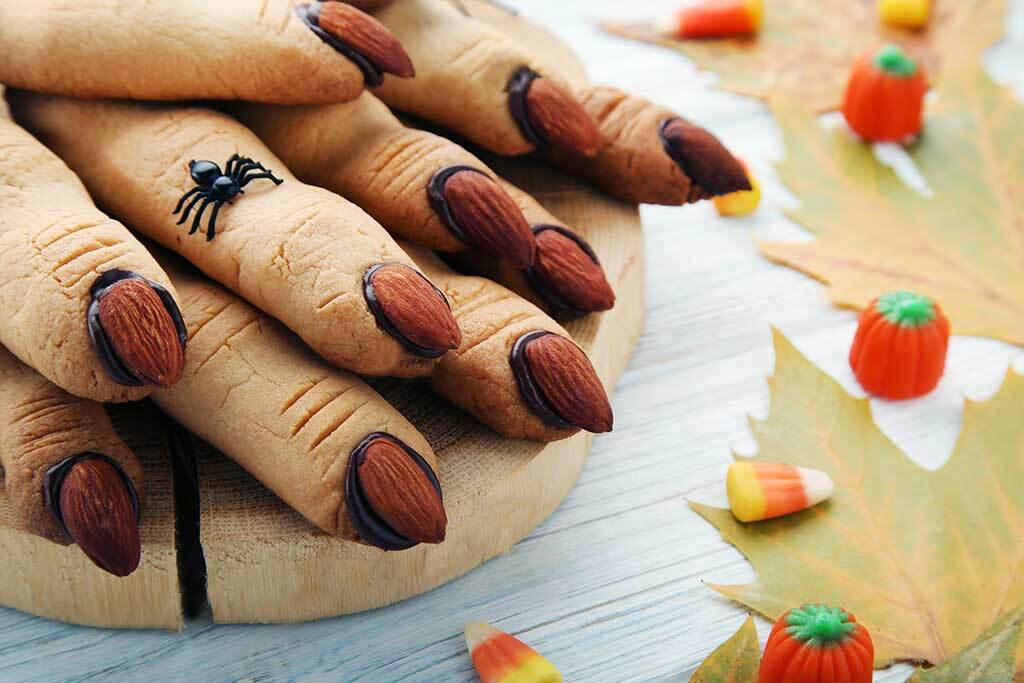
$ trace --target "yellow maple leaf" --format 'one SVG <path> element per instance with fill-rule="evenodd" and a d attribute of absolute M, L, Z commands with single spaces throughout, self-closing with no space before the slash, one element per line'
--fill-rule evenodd
<path fill-rule="evenodd" d="M 659 44 L 678 50 L 695 61 L 702 68 L 717 72 L 720 78 L 719 88 L 764 99 L 773 94 L 797 98 L 817 112 L 838 108 L 852 62 L 860 52 L 887 42 L 899 42 L 924 61 L 931 73 L 938 73 L 943 60 L 955 54 L 973 57 L 1002 37 L 1006 0 L 954 0 L 935 3 L 933 14 L 926 29 L 915 32 L 889 28 L 880 22 L 875 9 L 876 0 L 771 0 L 766 2 L 765 22 L 759 35 L 752 39 L 702 40 L 679 41 L 659 35 L 653 20 L 628 23 L 609 21 L 601 24 L 607 32 L 637 40 Z"/>
<path fill-rule="evenodd" d="M 691 677 L 688 683 L 748 683 L 757 680 L 761 657 L 759 640 L 753 619 L 749 615 L 738 631 L 709 655 Z"/>
<path fill-rule="evenodd" d="M 774 336 L 776 359 L 769 418 L 751 424 L 759 449 L 755 460 L 814 467 L 827 472 L 836 482 L 836 492 L 828 502 L 794 515 L 752 524 L 739 523 L 728 510 L 691 504 L 752 562 L 758 576 L 752 584 L 711 587 L 775 620 L 789 608 L 816 601 L 846 608 L 869 628 L 876 647 L 876 666 L 885 666 L 896 660 L 913 660 L 940 664 L 968 646 L 1001 616 L 1024 601 L 1024 376 L 1009 372 L 1001 390 L 990 401 L 965 404 L 962 432 L 950 460 L 937 471 L 926 471 L 907 458 L 873 423 L 868 401 L 852 397 L 776 332 Z"/>
<path fill-rule="evenodd" d="M 930 295 L 947 311 L 956 333 L 992 337 L 1024 345 L 1024 138 L 1019 131 L 1024 109 L 1009 90 L 994 84 L 978 65 L 951 66 L 927 117 L 924 138 L 909 153 L 935 196 L 926 198 L 903 183 L 892 170 L 878 163 L 869 148 L 840 127 L 826 130 L 800 103 L 781 99 L 773 100 L 773 110 L 786 138 L 786 160 L 778 166 L 781 176 L 800 199 L 800 207 L 786 213 L 818 236 L 814 242 L 760 244 L 762 251 L 770 259 L 801 270 L 829 284 L 829 296 L 836 304 L 863 308 L 876 296 L 893 289 L 910 289 Z"/>

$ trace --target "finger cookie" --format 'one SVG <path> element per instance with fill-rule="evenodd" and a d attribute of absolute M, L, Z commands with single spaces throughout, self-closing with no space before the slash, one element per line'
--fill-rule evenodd
<path fill-rule="evenodd" d="M 585 241 L 551 215 L 527 193 L 502 180 L 476 157 L 448 139 L 406 126 L 369 92 L 354 101 L 335 105 L 293 107 L 240 103 L 229 108 L 304 180 L 328 188 L 360 205 L 395 236 L 441 251 L 462 254 L 458 262 L 477 268 L 552 312 L 562 315 L 578 315 L 610 308 L 615 300 L 596 255 Z"/>
<path fill-rule="evenodd" d="M 2 4 L 0 8 L 0 80 L 9 86 L 86 98 L 121 98 L 163 100 L 194 99 L 240 99 L 285 103 L 339 102 L 355 98 L 367 85 L 377 85 L 386 73 L 410 77 L 414 71 L 407 55 L 393 35 L 366 13 L 341 2 L 295 2 L 291 0 L 264 0 L 257 4 L 246 0 L 152 0 L 141 4 L 102 0 L 84 4 L 67 0 L 43 0 Z"/>
<path fill-rule="evenodd" d="M 69 162 L 99 201 L 151 238 L 180 253 L 211 277 L 287 325 L 330 362 L 362 374 L 408 377 L 427 375 L 436 359 L 459 344 L 460 333 L 444 297 L 420 272 L 380 225 L 354 205 L 329 191 L 300 183 L 256 137 L 235 120 L 210 110 L 100 101 L 80 101 L 22 92 L 9 96 L 12 112 Z"/>
<path fill-rule="evenodd" d="M 401 0 L 380 10 L 375 15 L 401 42 L 416 65 L 417 77 L 402 82 L 390 79 L 374 92 L 387 104 L 444 126 L 496 153 L 507 155 L 518 155 L 545 149 L 568 149 L 584 156 L 592 156 L 599 151 L 602 141 L 594 123 L 572 95 L 568 84 L 558 77 L 557 72 L 515 41 L 493 28 L 462 14 L 454 3 L 443 0 Z"/>
<path fill-rule="evenodd" d="M 382 102 L 367 92 L 355 101 L 335 105 L 288 107 L 239 103 L 229 108 L 249 127 L 304 181 L 323 186 L 360 205 L 395 236 L 445 252 L 476 250 L 521 268 L 530 265 L 535 259 L 535 241 L 526 220 L 508 195 L 497 184 L 495 174 L 466 150 L 438 135 L 405 127 Z"/>
<path fill-rule="evenodd" d="M 0 462 L 3 466 L 5 491 L 21 527 L 34 534 L 61 544 L 75 543 L 99 567 L 116 576 L 127 576 L 137 568 L 141 553 L 138 518 L 143 487 L 142 469 L 137 459 L 116 434 L 102 405 L 67 393 L 19 361 L 14 355 L 0 346 Z"/>
<path fill-rule="evenodd" d="M 544 150 L 544 157 L 552 163 L 586 179 L 608 194 L 633 203 L 679 205 L 751 188 L 741 163 L 711 133 L 669 110 L 614 88 L 603 86 L 588 86 L 576 92 L 585 110 L 596 120 L 602 138 L 608 142 L 595 157 L 590 158 L 561 149 Z"/>
<path fill-rule="evenodd" d="M 585 119 L 597 126 L 595 144 L 588 146 L 565 144 L 540 144 L 533 147 L 550 162 L 585 178 L 610 195 L 632 202 L 677 205 L 750 188 L 739 162 L 708 132 L 671 111 L 611 87 L 579 85 L 558 101 L 570 101 L 574 105 L 556 110 L 549 106 L 536 108 L 564 128 L 583 131 Z M 376 92 L 389 104 L 446 126 L 490 150 L 502 154 L 522 154 L 524 149 L 508 146 L 502 148 L 490 138 L 499 134 L 507 137 L 496 106 L 480 114 L 464 104 L 493 94 L 486 79 L 476 77 L 475 68 L 487 58 L 490 45 L 500 36 L 510 55 L 525 53 L 512 29 L 520 25 L 501 12 L 480 12 L 479 3 L 471 3 L 474 17 L 462 15 L 442 0 L 421 0 L 399 3 L 377 15 L 394 30 L 413 56 L 423 76 L 449 48 L 455 50 L 459 64 L 475 75 L 449 87 L 440 73 L 429 88 L 422 77 L 408 83 L 390 83 Z M 516 82 L 509 82 L 508 103 L 517 103 Z M 445 95 L 451 87 L 469 89 L 470 93 L 456 92 L 450 101 Z M 555 68 L 538 68 L 549 80 L 555 78 Z M 581 107 L 587 119 L 580 117 L 577 107 Z M 525 108 L 519 104 L 512 109 L 521 112 Z"/>
<path fill-rule="evenodd" d="M 445 538 L 446 520 L 436 460 L 428 443 L 402 415 L 355 375 L 329 367 L 276 321 L 199 274 L 164 261 L 181 295 L 187 319 L 191 350 L 182 381 L 174 388 L 154 394 L 154 401 L 181 424 L 228 455 L 301 514 L 324 531 L 389 550 L 401 550 L 422 543 L 439 543 Z"/>
<path fill-rule="evenodd" d="M 170 386 L 180 377 L 184 351 L 184 326 L 169 280 L 151 256 L 126 228 L 98 210 L 77 177 L 56 156 L 15 123 L 0 118 L 0 342 L 24 362 L 69 393 L 99 401 L 116 402 L 142 399 L 156 386 Z"/>
<path fill-rule="evenodd" d="M 570 437 L 581 429 L 596 433 L 612 430 L 613 415 L 606 393 L 588 358 L 564 329 L 535 306 L 507 289 L 485 278 L 460 275 L 445 266 L 434 254 L 420 247 L 406 246 L 407 251 L 451 300 L 454 314 L 463 330 L 464 344 L 438 362 L 431 377 L 431 385 L 436 393 L 467 412 L 503 436 L 541 441 L 552 441 Z"/>

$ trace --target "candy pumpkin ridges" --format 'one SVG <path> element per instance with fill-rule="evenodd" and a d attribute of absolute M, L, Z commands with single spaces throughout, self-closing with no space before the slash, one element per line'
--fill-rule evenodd
<path fill-rule="evenodd" d="M 870 683 L 872 679 L 874 652 L 873 644 L 867 629 L 857 622 L 856 617 L 843 609 L 809 603 L 785 613 L 775 622 L 767 642 L 759 673 L 759 683 Z"/>
<path fill-rule="evenodd" d="M 950 330 L 949 323 L 936 303 L 927 297 L 906 291 L 896 291 L 880 297 L 871 303 L 861 316 L 849 357 L 850 366 L 864 390 L 873 395 L 894 400 L 901 400 L 922 396 L 933 390 L 940 380 L 944 370 Z"/>
<path fill-rule="evenodd" d="M 924 99 L 927 89 L 927 79 L 923 68 L 896 45 L 888 45 L 876 52 L 862 54 L 855 62 L 846 88 L 842 110 L 843 115 L 851 129 L 862 138 L 869 141 L 900 141 L 914 136 L 921 130 Z"/>

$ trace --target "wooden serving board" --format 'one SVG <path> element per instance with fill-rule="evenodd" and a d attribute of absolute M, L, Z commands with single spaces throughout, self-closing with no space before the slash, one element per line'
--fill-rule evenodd
<path fill-rule="evenodd" d="M 584 434 L 548 445 L 504 439 L 436 397 L 422 383 L 374 379 L 374 385 L 427 436 L 439 458 L 449 524 L 446 542 L 391 554 L 327 535 L 298 515 L 234 463 L 205 444 L 195 443 L 195 472 L 199 498 L 198 519 L 189 514 L 191 483 L 189 454 L 182 458 L 166 419 L 149 403 L 110 408 L 117 430 L 143 462 L 148 487 L 141 522 L 143 553 L 140 568 L 128 578 L 116 579 L 93 566 L 76 547 L 61 547 L 18 529 L 6 499 L 0 495 L 0 603 L 46 617 L 93 626 L 178 629 L 183 626 L 181 595 L 201 586 L 201 564 L 183 561 L 188 555 L 205 557 L 208 601 L 218 622 L 288 622 L 314 619 L 375 608 L 428 591 L 509 550 L 554 511 L 574 485 L 583 466 L 592 436 Z M 527 162 L 515 162 L 498 169 L 514 182 L 532 191 L 554 214 L 581 231 L 599 255 L 618 298 L 614 310 L 570 323 L 567 328 L 589 355 L 609 394 L 626 365 L 644 324 L 644 261 L 642 233 L 637 209 L 599 195 L 571 179 Z"/>
<path fill-rule="evenodd" d="M 592 436 L 585 433 L 551 445 L 504 439 L 433 395 L 424 383 L 376 379 L 370 382 L 422 431 L 438 456 L 449 524 L 445 543 L 392 553 L 333 537 L 317 529 L 224 455 L 172 426 L 150 402 L 110 408 L 116 429 L 143 462 L 148 487 L 140 525 L 144 551 L 139 569 L 128 578 L 116 579 L 91 564 L 76 547 L 61 547 L 18 529 L 5 497 L 0 496 L 0 604 L 58 620 L 103 627 L 181 629 L 185 612 L 208 599 L 215 622 L 296 622 L 367 610 L 412 597 L 446 583 L 511 548 L 552 513 L 572 489 L 584 465 Z M 555 215 L 582 234 L 597 252 L 618 299 L 613 310 L 569 323 L 566 327 L 589 355 L 609 394 L 625 368 L 644 326 L 644 241 L 637 207 L 617 202 L 562 174 L 530 161 L 486 159 L 499 173 L 531 193 Z M 539 27 L 481 0 L 462 0 L 467 10 L 529 40 L 576 82 L 583 82 L 584 70 L 569 48 Z"/>

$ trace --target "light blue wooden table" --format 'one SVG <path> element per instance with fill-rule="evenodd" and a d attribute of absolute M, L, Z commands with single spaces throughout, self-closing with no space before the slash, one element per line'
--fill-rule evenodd
<path fill-rule="evenodd" d="M 699 73 L 677 54 L 606 37 L 593 28 L 598 18 L 670 10 L 679 0 L 649 0 L 643 3 L 608 0 L 520 0 L 511 4 L 554 29 L 578 49 L 595 80 L 613 84 L 666 104 L 715 131 L 750 162 L 764 184 L 765 202 L 756 216 L 738 220 L 719 220 L 710 204 L 686 208 L 644 208 L 648 262 L 649 324 L 632 364 L 615 393 L 616 431 L 596 440 L 582 480 L 560 509 L 512 552 L 427 595 L 375 612 L 293 626 L 222 626 L 192 621 L 183 633 L 122 632 L 72 627 L 0 608 L 0 681 L 364 681 L 476 681 L 461 638 L 464 622 L 482 618 L 522 637 L 553 660 L 572 682 L 685 681 L 706 654 L 739 627 L 745 613 L 701 584 L 704 579 L 727 583 L 749 580 L 754 574 L 741 555 L 686 506 L 686 498 L 725 504 L 720 484 L 732 447 L 751 448 L 745 415 L 763 413 L 767 406 L 766 378 L 772 367 L 769 325 L 779 326 L 805 352 L 856 393 L 845 359 L 856 316 L 829 306 L 819 283 L 760 258 L 751 238 L 809 239 L 779 213 L 791 200 L 769 164 L 784 154 L 778 130 L 760 102 L 711 90 L 713 76 Z M 984 339 L 954 338 L 947 377 L 936 394 L 909 405 L 875 404 L 875 416 L 885 431 L 923 465 L 938 467 L 950 452 L 959 429 L 963 394 L 977 399 L 993 393 L 1010 361 L 1024 372 L 1021 349 Z M 987 61 L 995 77 L 1024 95 L 1024 0 L 1015 1 L 1009 19 L 1010 39 L 992 50 Z M 907 667 L 877 673 L 877 681 L 904 680 Z M 763 639 L 769 629 L 762 619 L 757 625 Z"/>

